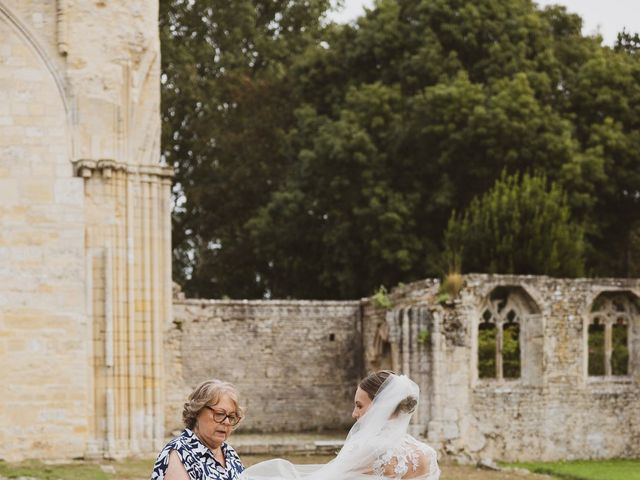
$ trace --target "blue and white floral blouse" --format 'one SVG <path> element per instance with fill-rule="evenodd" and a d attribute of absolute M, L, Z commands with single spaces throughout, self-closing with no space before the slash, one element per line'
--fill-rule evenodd
<path fill-rule="evenodd" d="M 230 445 L 223 443 L 221 447 L 225 460 L 226 468 L 216 460 L 211 452 L 190 429 L 185 429 L 182 434 L 168 443 L 160 453 L 154 465 L 151 480 L 163 480 L 169 463 L 169 456 L 172 450 L 176 451 L 189 476 L 193 480 L 236 480 L 244 469 L 239 457 L 235 451 Z"/>

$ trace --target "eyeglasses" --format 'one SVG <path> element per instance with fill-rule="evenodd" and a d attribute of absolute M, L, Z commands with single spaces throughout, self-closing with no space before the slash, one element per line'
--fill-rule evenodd
<path fill-rule="evenodd" d="M 214 422 L 222 424 L 228 418 L 230 426 L 235 426 L 241 421 L 241 417 L 234 414 L 228 414 L 223 411 L 219 411 L 208 405 L 203 406 L 212 411 Z"/>

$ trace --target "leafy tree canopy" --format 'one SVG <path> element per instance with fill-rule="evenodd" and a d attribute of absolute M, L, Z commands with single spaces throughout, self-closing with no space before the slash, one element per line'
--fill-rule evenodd
<path fill-rule="evenodd" d="M 614 49 L 601 45 L 600 38 L 581 35 L 582 19 L 559 6 L 540 9 L 530 0 L 378 0 L 372 10 L 352 25 L 333 25 L 324 19 L 329 0 L 273 1 L 241 0 L 237 2 L 162 0 L 161 15 L 163 55 L 163 153 L 176 168 L 177 181 L 174 232 L 175 275 L 190 295 L 244 297 L 353 298 L 369 294 L 376 288 L 440 274 L 446 243 L 443 236 L 453 211 L 464 212 L 485 195 L 500 176 L 537 171 L 555 185 L 545 196 L 559 189 L 566 193 L 567 219 L 584 230 L 584 274 L 620 276 L 640 274 L 640 58 L 637 54 L 637 36 L 623 31 Z M 519 269 L 523 273 L 577 275 L 581 269 L 564 270 L 549 266 L 549 271 Z"/>
<path fill-rule="evenodd" d="M 558 185 L 553 183 L 548 187 L 546 177 L 514 174 L 510 176 L 503 173 L 500 178 L 488 192 L 474 199 L 462 215 L 452 214 L 445 232 L 446 256 L 452 269 L 457 271 L 548 275 L 566 277 L 575 277 L 584 274 L 584 245 L 582 228 L 571 220 L 571 214 L 566 195 Z"/>

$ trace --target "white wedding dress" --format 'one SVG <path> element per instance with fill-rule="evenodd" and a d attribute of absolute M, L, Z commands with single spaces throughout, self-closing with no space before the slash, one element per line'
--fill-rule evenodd
<path fill-rule="evenodd" d="M 373 464 L 373 474 L 379 478 L 410 479 L 418 478 L 426 480 L 436 480 L 440 477 L 440 472 L 437 461 L 437 454 L 435 450 L 429 446 L 419 441 L 407 434 L 397 447 L 390 448 L 377 458 Z"/>
<path fill-rule="evenodd" d="M 295 465 L 283 459 L 276 459 L 262 462 L 250 467 L 242 473 L 240 480 L 371 480 L 375 478 L 411 479 L 422 480 L 438 480 L 440 476 L 436 452 L 432 448 L 409 435 L 407 431 L 412 412 L 397 412 L 397 406 L 404 400 L 411 397 L 418 401 L 419 387 L 405 375 L 391 375 L 384 383 L 366 413 L 354 425 L 350 431 L 343 447 L 334 460 L 322 465 Z"/>

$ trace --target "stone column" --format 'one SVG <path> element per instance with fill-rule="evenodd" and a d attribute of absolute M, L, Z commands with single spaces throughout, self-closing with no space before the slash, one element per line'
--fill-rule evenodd
<path fill-rule="evenodd" d="M 116 458 L 130 454 L 157 451 L 164 438 L 164 394 L 163 390 L 162 333 L 171 311 L 171 274 L 169 208 L 171 169 L 163 167 L 133 166 L 113 162 L 105 163 L 77 162 L 77 170 L 85 178 L 86 214 L 88 220 L 86 239 L 87 264 L 91 265 L 87 296 L 90 300 L 93 343 L 92 362 L 93 368 L 92 417 L 88 455 Z"/>

